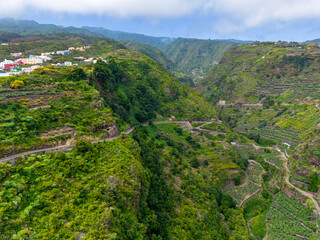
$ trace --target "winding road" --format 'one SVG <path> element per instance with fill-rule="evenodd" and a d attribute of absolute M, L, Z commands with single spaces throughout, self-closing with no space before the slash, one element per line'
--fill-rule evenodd
<path fill-rule="evenodd" d="M 76 145 L 72 144 L 74 145 L 63 145 L 55 147 L 49 148 L 39 149 L 25 152 L 16 154 L 2 158 L 1 157 L 0 162 L 6 162 L 17 159 L 18 158 L 24 156 L 28 156 L 32 154 L 53 152 L 55 153 L 61 151 L 66 151 L 66 150 L 74 147 Z M 187 121 L 158 121 L 152 122 L 155 124 L 175 123 L 178 124 L 190 124 L 190 121 L 185 120 Z M 117 139 L 122 135 L 120 134 L 118 135 L 113 137 L 92 141 L 90 142 L 95 143 L 106 141 L 110 141 L 116 139 Z M 136 127 L 133 127 L 124 132 L 124 134 L 128 135 L 128 134 L 132 133 L 135 128 Z M 208 124 L 213 122 L 204 122 L 204 125 Z M 145 123 L 144 126 L 149 125 L 148 123 Z"/>
<path fill-rule="evenodd" d="M 32 154 L 43 153 L 48 153 L 52 151 L 53 152 L 66 151 L 66 150 L 74 147 L 76 145 L 63 145 L 61 146 L 55 147 L 42 149 L 34 150 L 17 154 L 2 158 L 1 160 L 0 158 L 0 162 L 8 162 L 8 161 L 16 159 L 23 156 L 27 156 Z M 96 143 L 106 141 L 110 141 L 116 139 L 118 139 L 121 135 L 120 133 L 119 135 L 112 137 L 99 140 L 91 141 L 92 143 Z M 131 133 L 135 128 L 136 127 L 132 127 L 125 132 L 123 132 L 127 135 Z"/>
<path fill-rule="evenodd" d="M 290 171 L 288 165 L 288 158 L 286 153 L 281 152 L 281 150 L 279 151 L 282 153 L 282 157 L 285 159 L 284 163 L 284 167 L 286 171 L 285 181 L 289 186 L 293 188 L 299 192 L 303 195 L 311 199 L 313 202 L 316 208 L 318 214 L 320 217 L 320 208 L 318 202 L 316 201 L 311 193 L 307 192 L 296 187 L 290 182 Z"/>

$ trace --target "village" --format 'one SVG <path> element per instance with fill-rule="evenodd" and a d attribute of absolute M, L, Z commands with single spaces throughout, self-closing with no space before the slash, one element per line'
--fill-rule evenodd
<path fill-rule="evenodd" d="M 51 61 L 53 56 L 59 55 L 63 56 L 68 55 L 73 51 L 85 52 L 86 50 L 91 48 L 91 46 L 84 46 L 82 47 L 70 47 L 66 50 L 61 50 L 54 52 L 45 52 L 40 55 L 31 55 L 27 58 L 23 58 L 24 54 L 21 52 L 11 53 L 11 58 L 15 58 L 15 60 L 10 60 L 6 59 L 0 63 L 0 76 L 9 76 L 17 74 L 27 73 L 31 73 L 35 69 L 40 67 L 47 62 Z M 70 61 L 66 61 L 62 63 L 58 62 L 59 63 L 52 63 L 49 65 L 62 66 L 74 66 L 79 65 Z M 83 57 L 73 57 L 77 61 L 82 61 L 85 63 L 91 63 L 91 62 L 95 63 L 97 60 L 93 58 L 89 58 L 87 59 Z"/>

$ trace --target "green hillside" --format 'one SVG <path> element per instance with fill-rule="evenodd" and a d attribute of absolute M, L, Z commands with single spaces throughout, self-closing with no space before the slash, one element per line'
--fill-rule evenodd
<path fill-rule="evenodd" d="M 134 51 L 139 52 L 147 56 L 156 61 L 159 65 L 168 70 L 173 70 L 175 69 L 175 65 L 162 51 L 157 48 L 153 46 L 136 42 L 125 40 L 119 41 L 130 50 Z"/>
<path fill-rule="evenodd" d="M 172 61 L 176 63 L 177 66 L 176 71 L 195 76 L 202 76 L 206 74 L 210 68 L 219 63 L 225 52 L 231 48 L 240 44 L 232 42 L 215 40 L 210 40 L 188 39 L 180 38 L 167 45 L 163 50 Z"/>
<path fill-rule="evenodd" d="M 114 40 L 85 38 L 77 36 L 77 42 L 68 38 L 75 35 L 67 34 L 67 41 L 64 34 L 42 36 L 41 41 L 22 42 L 17 45 L 13 43 L 6 46 L 8 52 L 0 52 L 4 60 L 13 49 L 21 51 L 27 48 L 29 54 L 35 54 L 43 51 L 64 49 L 68 46 L 74 46 L 91 43 L 90 49 L 85 52 L 71 54 L 67 56 L 53 56 L 52 62 L 70 60 L 78 54 L 87 57 L 103 57 L 108 60 L 108 64 L 101 61 L 94 65 L 79 62 L 79 67 L 62 67 L 46 66 L 37 69 L 31 74 L 19 75 L 0 79 L 0 98 L 2 102 L 1 129 L 1 148 L 0 152 L 2 156 L 18 152 L 65 143 L 69 141 L 74 142 L 82 138 L 98 138 L 109 132 L 101 131 L 112 126 L 115 119 L 119 120 L 118 125 L 125 127 L 127 123 L 134 124 L 160 118 L 168 119 L 173 116 L 178 119 L 207 119 L 215 116 L 215 112 L 209 103 L 205 102 L 199 93 L 182 84 L 147 56 L 126 50 L 118 50 L 122 45 Z M 107 104 L 105 108 L 99 108 L 103 101 Z M 81 120 L 81 115 L 85 116 Z M 53 134 L 49 134 L 52 129 Z M 78 132 L 75 137 L 74 132 Z"/>
<path fill-rule="evenodd" d="M 320 49 L 314 45 L 310 46 L 306 45 L 282 43 L 254 43 L 240 46 L 230 50 L 225 54 L 220 64 L 210 70 L 204 80 L 199 86 L 200 91 L 211 101 L 224 100 L 228 102 L 258 103 L 262 99 L 266 97 L 271 101 L 283 103 L 299 103 L 305 100 L 310 100 L 319 99 L 319 86 L 318 81 L 320 77 L 318 69 L 318 65 Z"/>
<path fill-rule="evenodd" d="M 224 125 L 218 129 L 228 136 L 219 137 L 194 131 L 190 125 L 182 126 L 167 122 L 157 122 L 155 118 L 168 119 L 206 120 L 215 117 L 215 111 L 209 103 L 205 102 L 198 92 L 182 84 L 153 60 L 142 54 L 124 49 L 117 42 L 100 39 L 82 38 L 78 36 L 79 44 L 90 43 L 90 52 L 81 53 L 104 57 L 106 61 L 69 67 L 63 67 L 46 65 L 29 74 L 0 78 L 1 113 L 0 118 L 0 156 L 4 157 L 17 153 L 59 146 L 65 148 L 57 153 L 39 153 L 21 157 L 11 164 L 0 161 L 0 239 L 7 239 L 193 239 L 203 239 L 209 236 L 213 239 L 248 239 L 249 235 L 242 209 L 238 208 L 232 198 L 221 190 L 229 179 L 242 175 L 248 165 L 248 161 L 232 147 L 230 141 L 241 137 L 232 133 Z M 28 46 L 30 52 L 57 50 L 70 44 L 77 45 L 59 35 L 42 36 L 45 41 L 29 41 L 28 37 L 19 43 L 6 46 L 10 52 L 17 47 L 21 49 Z M 152 123 L 148 126 L 136 126 L 132 134 L 119 134 L 132 126 L 147 121 Z"/>
<path fill-rule="evenodd" d="M 6 31 L 0 31 L 0 41 L 1 43 L 10 41 L 10 40 L 18 38 L 20 38 L 22 37 L 18 34 Z"/>
<path fill-rule="evenodd" d="M 156 117 L 168 117 L 173 116 L 180 119 L 208 119 L 215 116 L 214 110 L 210 104 L 204 101 L 201 95 L 196 91 L 182 84 L 174 77 L 162 68 L 154 61 L 142 54 L 135 52 L 123 50 L 119 50 L 110 54 L 111 59 L 108 65 L 102 62 L 95 65 L 91 81 L 98 88 L 105 100 L 112 108 L 117 113 L 127 121 L 133 123 L 136 121 L 145 122 Z"/>
<path fill-rule="evenodd" d="M 167 240 L 184 239 L 263 240 L 320 239 L 319 222 L 320 212 L 319 189 L 320 143 L 319 68 L 320 48 L 313 44 L 275 42 L 241 44 L 228 41 L 180 39 L 166 43 L 168 57 L 155 47 L 128 41 L 118 42 L 112 39 L 65 32 L 18 36 L 11 33 L 4 33 L 8 43 L 0 46 L 0 60 L 13 59 L 11 52 L 22 52 L 24 57 L 74 48 L 69 54 L 51 54 L 51 59 L 29 73 L 0 78 L 0 239 L 88 239 L 116 239 Z M 202 77 L 215 63 L 213 59 L 221 60 L 193 90 L 193 77 Z M 162 41 L 157 38 L 149 41 Z"/>
<path fill-rule="evenodd" d="M 80 61 L 73 58 L 76 57 L 82 57 L 86 58 L 97 57 L 105 57 L 109 51 L 113 51 L 119 49 L 126 49 L 126 47 L 120 43 L 114 40 L 105 38 L 98 38 L 74 34 L 68 33 L 58 33 L 54 34 L 40 35 L 31 36 L 27 36 L 15 39 L 11 39 L 7 46 L 0 46 L 0 60 L 8 59 L 12 59 L 9 53 L 18 52 L 22 52 L 24 57 L 29 57 L 29 55 L 41 55 L 41 53 L 45 52 L 62 51 L 66 50 L 70 47 L 77 47 L 92 46 L 84 52 L 76 51 L 71 52 L 69 55 L 53 55 L 54 62 L 61 61 L 63 62 L 68 60 L 73 61 Z"/>
<path fill-rule="evenodd" d="M 218 63 L 222 57 L 225 51 L 231 48 L 243 43 L 243 42 L 235 40 L 228 40 L 224 41 L 214 40 L 189 39 L 181 38 L 155 37 L 139 34 L 108 30 L 103 28 L 89 27 L 75 28 L 77 27 L 63 27 L 50 24 L 40 24 L 34 21 L 26 20 L 19 20 L 7 18 L 0 20 L 0 31 L 3 31 L 17 34 L 16 39 L 19 35 L 26 36 L 65 33 L 77 34 L 82 36 L 111 38 L 118 41 L 124 40 L 124 44 L 131 50 L 137 51 L 146 55 L 153 59 L 166 69 L 176 72 L 181 75 L 191 75 L 197 77 L 205 75 L 211 67 Z"/>
<path fill-rule="evenodd" d="M 62 27 L 52 24 L 40 24 L 34 21 L 30 20 L 22 20 L 7 18 L 3 18 L 5 19 L 0 19 L 0 30 L 6 31 L 26 36 L 27 35 L 37 35 L 48 34 L 65 32 L 66 33 L 72 33 L 89 36 L 96 37 L 102 37 L 102 35 L 97 33 L 92 32 L 87 30 L 73 27 Z"/>

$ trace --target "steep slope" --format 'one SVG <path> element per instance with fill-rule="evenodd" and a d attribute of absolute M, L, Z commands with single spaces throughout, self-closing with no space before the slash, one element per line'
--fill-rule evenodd
<path fill-rule="evenodd" d="M 12 39 L 20 38 L 22 37 L 18 34 L 6 31 L 0 31 L 0 40 L 1 44 L 3 42 L 7 42 L 11 40 Z"/>
<path fill-rule="evenodd" d="M 258 43 L 243 45 L 228 51 L 224 56 L 220 64 L 210 70 L 210 71 L 198 88 L 206 97 L 212 101 L 223 100 L 230 102 L 240 101 L 246 103 L 257 103 L 263 98 L 268 97 L 267 101 L 271 101 L 283 103 L 299 103 L 305 99 L 318 99 L 320 87 L 318 80 L 320 76 L 318 69 L 318 63 L 320 59 L 320 49 L 316 46 L 283 43 Z"/>
<path fill-rule="evenodd" d="M 195 76 L 202 76 L 206 74 L 210 68 L 211 68 L 219 62 L 225 52 L 231 48 L 240 44 L 232 42 L 215 40 L 210 40 L 188 39 L 180 38 L 167 45 L 163 50 L 171 60 L 177 64 L 176 71 L 194 75 Z"/>
<path fill-rule="evenodd" d="M 36 38 L 22 38 L 18 46 L 13 43 L 6 46 L 8 53 L 13 49 L 43 52 L 87 43 L 91 45 L 90 51 L 81 53 L 86 56 L 104 57 L 106 61 L 69 67 L 42 66 L 30 74 L 0 78 L 0 157 L 35 149 L 42 150 L 49 147 L 64 145 L 63 149 L 47 153 L 41 152 L 20 158 L 11 163 L 0 161 L 0 239 L 7 239 L 163 239 L 223 239 L 249 239 L 242 209 L 238 209 L 233 199 L 221 190 L 227 181 L 242 174 L 248 163 L 232 146 L 230 142 L 236 136 L 221 124 L 219 131 L 227 131 L 221 136 L 215 136 L 191 129 L 189 121 L 183 121 L 187 126 L 178 126 L 174 123 L 155 122 L 145 127 L 137 125 L 132 133 L 120 134 L 135 124 L 153 120 L 157 117 L 166 118 L 203 119 L 215 117 L 214 109 L 194 90 L 182 84 L 154 61 L 143 54 L 119 48 L 120 44 L 112 40 L 96 39 L 71 35 L 55 34 Z"/>
<path fill-rule="evenodd" d="M 214 117 L 215 114 L 211 105 L 205 101 L 199 93 L 181 83 L 174 77 L 159 66 L 156 62 L 142 54 L 135 52 L 124 50 L 119 50 L 110 54 L 110 61 L 108 65 L 102 62 L 94 66 L 94 71 L 91 79 L 91 83 L 97 86 L 102 96 L 115 112 L 128 121 L 133 123 L 137 121 L 144 122 L 155 118 L 157 114 L 166 117 L 174 116 L 179 118 L 196 119 L 205 119 Z"/>
<path fill-rule="evenodd" d="M 153 46 L 136 42 L 125 40 L 119 41 L 130 50 L 132 50 L 144 54 L 149 57 L 155 61 L 164 68 L 168 70 L 173 70 L 175 67 L 175 65 L 162 51 L 157 48 Z"/>

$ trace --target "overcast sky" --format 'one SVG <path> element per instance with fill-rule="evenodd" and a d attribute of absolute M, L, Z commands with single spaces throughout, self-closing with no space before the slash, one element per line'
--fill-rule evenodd
<path fill-rule="evenodd" d="M 114 30 L 142 33 L 155 36 L 186 37 L 218 39 L 227 39 L 231 38 L 245 40 L 273 40 L 302 41 L 316 38 L 320 38 L 320 0 L 314 0 L 53 0 L 12 0 L 6 1 L 0 0 L 0 18 L 9 17 L 35 20 L 41 23 L 51 23 L 66 26 L 99 26 Z"/>

